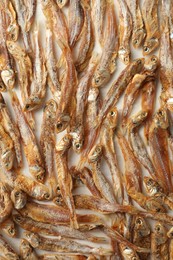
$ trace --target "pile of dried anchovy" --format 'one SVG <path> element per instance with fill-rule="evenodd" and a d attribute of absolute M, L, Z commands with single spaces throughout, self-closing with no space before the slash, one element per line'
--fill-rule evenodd
<path fill-rule="evenodd" d="M 173 0 L 144 0 L 140 11 L 139 0 L 116 0 L 117 14 L 116 16 L 114 0 L 43 0 L 36 6 L 37 0 L 0 0 L 0 92 L 7 92 L 13 108 L 11 112 L 1 93 L 0 96 L 0 259 L 25 259 L 29 260 L 42 259 L 116 259 L 134 260 L 141 259 L 173 259 L 173 217 L 170 213 L 173 208 L 172 160 L 173 144 Z M 106 86 L 116 69 L 116 62 L 118 57 L 126 66 L 103 98 L 100 97 L 101 87 Z M 40 30 L 35 18 L 37 9 L 44 14 L 46 27 L 44 49 L 40 39 Z M 143 47 L 143 55 L 147 55 L 159 48 L 159 58 L 154 55 L 145 58 L 131 59 L 130 40 L 133 48 Z M 36 139 L 34 113 L 38 109 L 42 109 L 42 120 L 40 142 Z M 160 79 L 162 87 L 159 99 L 160 108 L 154 112 L 158 77 Z M 79 160 L 74 166 L 70 166 L 69 161 L 72 149 L 78 156 Z M 141 104 L 137 114 L 131 116 L 134 105 L 140 97 Z M 117 155 L 117 148 L 124 159 L 124 170 L 120 165 Z M 115 107 L 124 93 L 123 107 L 119 110 Z M 110 177 L 101 167 L 103 160 L 110 170 Z M 24 174 L 24 154 L 29 168 L 29 174 Z M 94 49 L 96 43 L 100 45 L 101 53 L 97 55 Z M 16 238 L 20 238 L 20 250 L 15 247 Z M 52 98 L 45 103 L 46 94 L 50 91 Z M 19 102 L 15 89 L 20 89 L 21 102 Z M 78 186 L 82 187 L 82 194 L 73 191 Z M 64 136 L 58 141 L 59 134 L 65 130 Z M 12 238 L 8 244 L 8 236 Z M 148 220 L 154 220 L 151 225 Z"/>

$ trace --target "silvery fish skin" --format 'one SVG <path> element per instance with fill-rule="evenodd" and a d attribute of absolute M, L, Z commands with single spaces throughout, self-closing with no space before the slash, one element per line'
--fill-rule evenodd
<path fill-rule="evenodd" d="M 144 24 L 140 8 L 139 3 L 141 1 L 137 0 L 130 0 L 126 1 L 128 6 L 131 13 L 133 25 L 132 36 L 132 43 L 134 48 L 138 48 L 142 43 L 146 35 L 146 31 L 144 27 Z"/>
<path fill-rule="evenodd" d="M 15 154 L 18 166 L 19 167 L 23 166 L 22 165 L 22 154 L 20 142 L 20 134 L 16 124 L 15 123 L 12 119 L 4 99 L 1 93 L 0 94 L 0 112 L 1 120 L 0 120 L 5 130 L 9 135 L 11 138 L 13 142 Z"/>
<path fill-rule="evenodd" d="M 20 254 L 23 259 L 30 260 L 36 260 L 40 259 L 37 255 L 35 251 L 26 239 L 21 239 L 20 242 Z"/>
<path fill-rule="evenodd" d="M 55 122 L 56 118 L 57 106 L 56 102 L 52 99 L 47 102 L 46 102 L 43 113 L 43 116 L 40 139 L 40 144 L 42 151 L 45 163 L 46 173 L 46 177 L 47 183 L 50 189 L 50 196 L 53 197 L 58 194 L 57 193 L 57 188 L 58 184 L 55 173 L 54 164 L 54 152 L 56 139 L 55 130 Z"/>
<path fill-rule="evenodd" d="M 26 100 L 25 100 L 23 109 L 25 112 L 32 111 L 40 107 L 42 104 L 46 94 L 46 87 L 47 73 L 45 65 L 45 60 L 43 55 L 43 51 L 41 47 L 39 36 L 38 28 L 37 27 L 33 33 L 34 45 L 33 43 L 34 49 L 34 59 L 33 78 L 33 83 L 32 81 L 33 86 L 33 90 L 32 92 Z"/>
<path fill-rule="evenodd" d="M 0 203 L 1 201 L 0 206 L 0 223 L 1 223 L 7 219 L 10 215 L 13 209 L 13 205 L 10 197 L 10 193 L 9 191 L 4 183 L 0 182 Z"/>
<path fill-rule="evenodd" d="M 96 186 L 100 192 L 104 199 L 111 203 L 116 203 L 116 200 L 114 192 L 112 187 L 109 182 L 104 175 L 101 170 L 101 164 L 102 150 L 102 146 L 98 144 L 96 145 L 94 145 L 88 156 L 88 162 L 90 163 L 92 171 L 94 181 Z"/>
<path fill-rule="evenodd" d="M 24 191 L 17 187 L 16 187 L 12 190 L 11 195 L 11 199 L 13 203 L 15 209 L 20 209 L 24 207 L 26 205 L 27 201 L 27 195 Z"/>
<path fill-rule="evenodd" d="M 16 116 L 17 124 L 18 125 L 24 147 L 24 151 L 26 156 L 29 167 L 30 173 L 40 182 L 44 182 L 45 172 L 43 161 L 37 144 L 35 136 L 31 128 L 30 127 L 22 109 L 18 99 L 16 93 L 12 92 L 11 95 L 12 103 L 14 111 Z"/>
<path fill-rule="evenodd" d="M 20 88 L 22 100 L 23 104 L 27 100 L 30 94 L 30 85 L 32 81 L 33 77 L 32 68 L 32 64 L 31 59 L 24 49 L 22 49 L 20 45 L 18 43 L 11 41 L 7 41 L 7 46 L 10 53 L 13 57 L 15 60 L 18 66 L 18 73 L 20 74 L 19 81 Z M 35 124 L 34 119 L 32 114 L 28 112 L 26 115 L 29 123 L 33 130 L 35 128 Z"/>
<path fill-rule="evenodd" d="M 41 183 L 38 182 L 33 180 L 30 178 L 23 175 L 18 175 L 18 176 L 15 181 L 15 187 L 23 191 L 28 195 L 33 198 L 39 200 L 50 200 L 50 195 L 49 188 Z"/>
<path fill-rule="evenodd" d="M 15 224 L 10 216 L 7 220 L 3 221 L 2 225 L 1 223 L 1 228 L 3 231 L 4 232 L 10 237 L 15 238 L 13 237 L 17 237 L 17 230 Z"/>
<path fill-rule="evenodd" d="M 81 33 L 84 22 L 84 11 L 80 0 L 70 0 L 69 9 L 68 18 L 69 36 L 69 46 L 72 47 L 74 46 L 79 37 L 80 33 Z"/>
<path fill-rule="evenodd" d="M 123 197 L 123 189 L 122 184 L 121 175 L 117 160 L 116 153 L 114 145 L 114 135 L 115 129 L 118 123 L 118 112 L 116 108 L 112 108 L 107 115 L 103 122 L 103 124 L 100 131 L 100 141 L 103 147 L 103 155 L 109 167 L 112 176 L 113 186 L 114 191 L 116 198 L 116 200 L 122 203 Z"/>
<path fill-rule="evenodd" d="M 46 65 L 48 76 L 47 78 L 48 82 L 48 86 L 49 86 L 54 99 L 55 99 L 58 104 L 60 99 L 61 93 L 61 87 L 58 76 L 57 64 L 55 56 L 55 52 L 53 44 L 53 36 L 52 32 L 48 27 L 46 30 Z"/>
<path fill-rule="evenodd" d="M 72 192 L 72 177 L 69 170 L 67 163 L 68 155 L 68 151 L 71 145 L 71 138 L 67 133 L 56 146 L 55 151 L 55 159 L 56 167 L 58 174 L 58 183 L 63 200 L 65 204 L 69 210 L 71 219 L 71 227 L 75 228 L 76 229 L 79 227 L 77 221 L 77 219 L 75 211 L 75 207 Z"/>
<path fill-rule="evenodd" d="M 119 5 L 120 9 L 119 20 L 120 18 L 119 29 L 120 34 L 119 39 L 119 47 L 118 54 L 123 63 L 127 65 L 130 61 L 130 45 L 129 43 L 132 31 L 132 17 L 130 13 L 129 9 L 125 1 L 126 0 L 118 0 Z"/>
<path fill-rule="evenodd" d="M 59 252 L 79 253 L 89 254 L 104 255 L 111 255 L 112 251 L 111 249 L 96 248 L 78 243 L 74 241 L 59 237 L 55 239 L 51 239 L 51 238 L 48 239 L 37 234 L 29 232 L 25 232 L 26 239 L 28 240 L 32 247 L 48 251 Z"/>
<path fill-rule="evenodd" d="M 146 37 L 145 41 L 143 45 L 143 55 L 147 55 L 154 51 L 159 45 L 159 41 L 160 35 L 158 19 L 158 6 L 159 2 L 158 0 L 154 0 L 150 1 L 151 0 L 145 0 L 142 7 L 142 14 L 145 25 L 146 31 Z"/>
<path fill-rule="evenodd" d="M 60 236 L 70 238 L 83 240 L 87 240 L 93 242 L 105 242 L 107 238 L 93 236 L 93 235 L 88 232 L 82 232 L 78 230 L 73 229 L 67 226 L 60 225 L 56 225 L 45 223 L 39 222 L 27 217 L 24 217 L 18 213 L 17 214 L 13 214 L 13 219 L 15 222 L 17 224 L 25 230 L 45 235 L 56 236 Z"/>
<path fill-rule="evenodd" d="M 93 75 L 92 86 L 95 87 L 99 87 L 103 86 L 108 82 L 110 78 L 112 73 L 115 71 L 116 67 L 116 60 L 118 53 L 118 36 L 116 20 L 113 1 L 109 3 L 107 3 L 106 14 L 107 19 L 106 24 L 104 38 L 102 52 L 99 62 Z"/>
<path fill-rule="evenodd" d="M 92 55 L 92 53 L 94 46 L 94 35 L 92 22 L 91 17 L 91 8 L 89 4 L 86 5 L 84 9 L 85 14 L 85 18 L 84 23 L 80 36 L 79 42 L 79 46 L 77 46 L 73 49 L 77 52 L 77 56 L 75 62 L 76 69 L 78 73 L 82 72 L 87 66 Z"/>
<path fill-rule="evenodd" d="M 3 251 L 3 256 L 4 254 L 5 259 L 14 260 L 20 260 L 20 257 L 19 256 L 14 250 L 11 246 L 11 245 L 7 243 L 4 237 L 0 234 L 0 248 L 2 253 Z"/>

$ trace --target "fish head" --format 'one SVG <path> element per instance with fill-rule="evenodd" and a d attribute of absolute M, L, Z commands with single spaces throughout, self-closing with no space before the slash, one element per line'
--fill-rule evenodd
<path fill-rule="evenodd" d="M 120 245 L 120 249 L 123 256 L 126 260 L 139 260 L 139 258 L 137 254 L 133 249 L 129 247 L 124 244 L 121 243 Z"/>
<path fill-rule="evenodd" d="M 92 79 L 92 86 L 95 87 L 100 87 L 104 84 L 108 82 L 110 78 L 110 74 L 108 70 L 102 70 L 98 68 L 98 70 L 97 68 Z"/>
<path fill-rule="evenodd" d="M 1 154 L 1 160 L 3 164 L 7 171 L 8 170 L 9 170 L 13 167 L 15 155 L 14 156 L 14 152 L 13 150 L 9 148 L 8 150 L 7 148 L 5 152 Z"/>
<path fill-rule="evenodd" d="M 162 224 L 158 222 L 157 222 L 154 227 L 154 231 L 156 238 L 157 244 L 160 245 L 166 242 L 168 238 L 167 236 L 167 232 L 165 226 Z"/>
<path fill-rule="evenodd" d="M 19 224 L 19 225 L 25 222 L 25 218 L 20 214 L 18 213 L 14 213 L 12 216 L 15 223 Z"/>
<path fill-rule="evenodd" d="M 47 9 L 52 5 L 51 0 L 41 0 L 42 7 L 43 9 Z"/>
<path fill-rule="evenodd" d="M 119 57 L 125 65 L 128 65 L 130 61 L 130 55 L 129 51 L 128 51 L 123 48 L 119 48 L 119 49 L 118 53 Z"/>
<path fill-rule="evenodd" d="M 56 151 L 61 153 L 63 154 L 71 147 L 72 139 L 71 135 L 70 134 L 66 134 L 60 141 L 56 146 Z"/>
<path fill-rule="evenodd" d="M 63 199 L 61 195 L 60 194 L 54 198 L 53 201 L 57 206 L 65 207 L 65 204 Z"/>
<path fill-rule="evenodd" d="M 73 138 L 72 143 L 73 150 L 78 154 L 80 153 L 83 147 L 83 142 L 84 144 L 83 140 L 80 139 L 82 138 Z"/>
<path fill-rule="evenodd" d="M 143 29 L 134 30 L 132 37 L 132 43 L 134 48 L 138 48 L 140 46 L 144 39 L 146 35 L 146 31 L 142 28 Z"/>
<path fill-rule="evenodd" d="M 141 111 L 134 116 L 132 117 L 132 121 L 133 125 L 138 126 L 143 122 L 144 122 L 148 115 L 148 112 L 144 110 Z"/>
<path fill-rule="evenodd" d="M 27 196 L 25 192 L 16 188 L 17 189 L 14 189 L 11 193 L 11 199 L 14 205 L 15 209 L 22 209 L 26 204 L 27 200 Z"/>
<path fill-rule="evenodd" d="M 150 211 L 161 213 L 165 213 L 166 209 L 165 208 L 162 204 L 161 200 L 159 198 L 153 197 L 148 197 L 148 198 L 145 204 L 145 208 Z"/>
<path fill-rule="evenodd" d="M 130 66 L 133 68 L 131 70 L 133 75 L 137 74 L 137 73 L 141 72 L 142 69 L 144 65 L 145 59 L 143 58 L 139 58 L 134 60 L 130 63 Z"/>
<path fill-rule="evenodd" d="M 117 66 L 117 53 L 114 53 L 111 58 L 110 64 L 109 67 L 111 74 L 116 70 Z"/>
<path fill-rule="evenodd" d="M 37 248 L 41 242 L 40 239 L 39 235 L 36 234 L 28 231 L 24 233 L 26 234 L 25 235 L 27 240 L 33 248 Z"/>
<path fill-rule="evenodd" d="M 13 41 L 7 40 L 6 43 L 8 49 L 10 53 L 14 53 L 12 52 L 15 51 L 15 45 L 16 45 Z"/>
<path fill-rule="evenodd" d="M 150 70 L 148 71 L 153 71 L 157 69 L 159 64 L 159 60 L 157 56 L 155 55 L 153 55 L 146 60 L 144 65 L 145 69 Z"/>
<path fill-rule="evenodd" d="M 70 118 L 71 119 L 69 114 L 61 113 L 63 114 L 61 114 L 57 116 L 56 128 L 56 132 L 59 133 L 65 130 L 68 126 L 70 122 Z"/>
<path fill-rule="evenodd" d="M 156 113 L 154 117 L 154 122 L 157 128 L 158 127 L 163 129 L 167 129 L 169 127 L 169 123 L 166 109 L 162 108 L 160 108 Z"/>
<path fill-rule="evenodd" d="M 143 54 L 144 56 L 149 54 L 157 48 L 159 44 L 159 42 L 158 38 L 153 38 L 155 37 L 151 38 L 145 41 L 143 48 Z"/>
<path fill-rule="evenodd" d="M 5 70 L 4 69 L 1 73 L 1 77 L 4 83 L 7 87 L 9 89 L 10 89 L 14 88 L 15 80 L 15 74 L 13 70 L 9 69 Z"/>
<path fill-rule="evenodd" d="M 41 105 L 41 100 L 42 102 L 41 98 L 36 95 L 34 96 L 32 96 L 27 99 L 24 105 L 23 110 L 26 112 L 32 111 L 36 109 Z"/>
<path fill-rule="evenodd" d="M 55 100 L 51 99 L 52 100 L 49 100 L 46 104 L 44 108 L 44 112 L 46 113 L 48 119 L 49 118 L 53 118 L 56 113 L 57 109 L 57 102 L 56 104 Z"/>
<path fill-rule="evenodd" d="M 143 182 L 144 180 L 144 185 L 147 192 L 150 196 L 153 196 L 158 193 L 163 193 L 164 191 L 163 189 L 156 181 L 149 177 L 145 176 L 144 175 Z"/>
<path fill-rule="evenodd" d="M 135 221 L 134 230 L 138 232 L 138 234 L 142 237 L 144 237 L 150 234 L 150 229 L 144 218 L 137 216 L 135 219 Z"/>
<path fill-rule="evenodd" d="M 107 115 L 105 120 L 107 120 L 108 124 L 109 127 L 114 129 L 117 125 L 118 119 L 118 111 L 116 107 L 111 109 L 110 110 Z"/>
<path fill-rule="evenodd" d="M 57 3 L 60 8 L 62 8 L 67 4 L 68 0 L 56 0 Z"/>
<path fill-rule="evenodd" d="M 88 161 L 91 163 L 97 162 L 100 158 L 102 154 L 102 146 L 98 144 L 96 144 L 91 150 L 89 153 L 88 157 Z"/>
<path fill-rule="evenodd" d="M 9 25 L 7 29 L 7 39 L 10 41 L 15 41 L 13 42 L 17 41 L 17 40 L 19 36 L 19 27 L 16 23 L 12 23 L 14 24 Z"/>
<path fill-rule="evenodd" d="M 43 183 L 44 181 L 45 175 L 45 171 L 44 167 L 42 167 L 38 165 L 32 165 L 34 166 L 30 166 L 29 169 L 34 176 L 36 176 L 37 181 Z"/>
<path fill-rule="evenodd" d="M 25 239 L 21 239 L 20 244 L 20 249 L 23 259 L 26 259 L 31 256 L 32 252 L 33 252 L 33 248 L 30 246 L 29 242 Z"/>

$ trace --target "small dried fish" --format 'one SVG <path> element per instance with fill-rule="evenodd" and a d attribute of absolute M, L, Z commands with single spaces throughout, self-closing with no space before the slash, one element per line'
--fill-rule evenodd
<path fill-rule="evenodd" d="M 141 163 L 148 171 L 151 176 L 155 179 L 157 179 L 157 174 L 155 173 L 156 171 L 148 153 L 144 143 L 139 133 L 139 128 L 140 126 L 146 119 L 148 115 L 148 112 L 142 110 L 130 119 L 129 120 L 127 128 L 128 128 L 128 139 L 131 147 L 135 156 L 139 163 Z"/>
<path fill-rule="evenodd" d="M 76 216 L 74 203 L 72 193 L 72 178 L 69 171 L 67 162 L 68 154 L 68 149 L 70 148 L 71 144 L 71 138 L 69 135 L 65 135 L 60 142 L 56 145 L 55 156 L 55 161 L 58 174 L 58 183 L 62 197 L 66 205 L 69 210 L 71 219 L 71 226 L 74 228 L 78 228 L 78 225 Z"/>
<path fill-rule="evenodd" d="M 3 222 L 1 225 L 1 228 L 8 236 L 13 238 L 17 236 L 17 232 L 15 224 L 12 219 L 11 217 L 6 220 L 4 221 Z"/>
<path fill-rule="evenodd" d="M 57 3 L 60 8 L 62 8 L 68 4 L 69 0 L 56 0 Z"/>
<path fill-rule="evenodd" d="M 129 260 L 135 259 L 136 260 L 140 260 L 140 259 L 137 253 L 136 252 L 136 251 L 129 247 L 124 244 L 120 244 L 119 247 L 120 247 L 120 251 L 122 255 L 124 258 L 124 259 Z"/>
<path fill-rule="evenodd" d="M 95 29 L 95 33 L 98 40 L 101 46 L 103 45 L 103 41 L 104 25 L 104 20 L 106 12 L 107 1 L 105 0 L 92 0 L 92 18 L 94 25 Z"/>
<path fill-rule="evenodd" d="M 11 200 L 10 197 L 10 193 L 8 189 L 7 188 L 4 183 L 0 182 L 0 223 L 1 223 L 7 219 L 10 215 L 13 209 L 13 205 Z"/>
<path fill-rule="evenodd" d="M 159 183 L 164 189 L 166 191 L 172 192 L 172 188 L 171 175 L 169 158 L 168 151 L 168 132 L 167 134 L 168 122 L 167 113 L 165 109 L 161 108 L 156 112 L 149 130 L 149 144 L 152 160 L 154 165 L 157 170 L 156 172 Z"/>
<path fill-rule="evenodd" d="M 16 223 L 25 230 L 32 232 L 41 234 L 46 235 L 55 236 L 59 236 L 76 239 L 85 240 L 98 243 L 99 242 L 105 242 L 107 238 L 93 236 L 93 235 L 88 232 L 82 232 L 78 230 L 73 229 L 67 226 L 60 225 L 56 225 L 45 223 L 39 222 L 27 217 L 22 217 L 22 215 L 18 214 L 13 214 L 13 218 L 15 222 Z"/>
<path fill-rule="evenodd" d="M 27 177 L 23 175 L 18 175 L 18 176 L 15 181 L 15 187 L 23 191 L 31 197 L 38 200 L 49 200 L 50 198 L 50 193 L 48 187 L 44 185 L 43 184 L 33 180 L 32 179 Z"/>
<path fill-rule="evenodd" d="M 12 190 L 11 195 L 11 199 L 13 203 L 15 209 L 20 209 L 24 207 L 26 205 L 27 201 L 27 195 L 24 191 L 17 187 L 16 187 Z"/>
<path fill-rule="evenodd" d="M 139 2 L 141 1 L 137 0 L 129 0 L 127 1 L 126 1 L 128 6 L 131 13 L 133 24 L 132 39 L 132 43 L 134 48 L 138 48 L 142 43 L 146 35 L 146 31 L 144 27 L 144 24 L 142 16 L 140 9 Z"/>
<path fill-rule="evenodd" d="M 107 3 L 106 13 L 107 21 L 105 29 L 104 41 L 103 44 L 102 53 L 99 62 L 93 75 L 92 86 L 95 87 L 99 87 L 103 86 L 108 82 L 110 78 L 112 73 L 115 71 L 116 67 L 116 60 L 118 53 L 118 37 L 116 20 L 113 1 L 110 1 L 110 3 Z"/>
<path fill-rule="evenodd" d="M 142 88 L 142 99 L 141 106 L 143 111 L 147 111 L 147 119 L 144 124 L 144 134 L 146 138 L 146 139 L 148 143 L 149 128 L 152 121 L 152 117 L 154 109 L 156 97 L 156 81 L 152 80 L 153 81 L 146 82 Z"/>
<path fill-rule="evenodd" d="M 72 47 L 74 46 L 79 37 L 80 33 L 81 33 L 84 22 L 84 11 L 80 0 L 70 0 L 69 9 L 68 18 L 69 36 L 69 46 Z"/>
<path fill-rule="evenodd" d="M 84 12 L 85 14 L 85 18 L 83 28 L 81 32 L 80 37 L 79 46 L 76 47 L 75 50 L 77 53 L 77 57 L 75 61 L 76 70 L 80 73 L 81 72 L 86 68 L 89 62 L 90 57 L 91 57 L 94 46 L 94 41 L 93 28 L 91 18 L 91 9 L 89 5 L 87 4 L 85 4 Z"/>
<path fill-rule="evenodd" d="M 111 249 L 96 248 L 81 244 L 76 242 L 72 240 L 68 240 L 64 238 L 58 237 L 60 238 L 52 239 L 50 238 L 48 239 L 37 234 L 29 232 L 25 232 L 26 238 L 28 240 L 32 247 L 48 251 L 59 252 L 80 253 L 87 254 L 106 255 L 111 255 L 112 251 Z"/>
<path fill-rule="evenodd" d="M 84 75 L 79 81 L 77 88 L 76 95 L 76 106 L 74 118 L 71 124 L 73 125 L 70 128 L 70 134 L 73 138 L 72 143 L 73 148 L 75 152 L 80 153 L 84 143 L 84 118 L 87 102 L 87 98 L 91 81 L 91 78 L 95 69 L 97 63 L 97 59 L 94 55 L 91 59 L 87 69 Z"/>
<path fill-rule="evenodd" d="M 39 37 L 38 29 L 35 29 L 34 34 L 33 32 L 34 46 L 34 57 L 35 55 L 33 74 L 34 75 L 33 82 L 33 90 L 31 94 L 29 96 L 24 102 L 24 111 L 32 111 L 38 108 L 42 104 L 46 94 L 46 87 L 47 73 L 45 65 L 45 62 L 40 44 Z"/>
<path fill-rule="evenodd" d="M 20 254 L 23 259 L 28 260 L 36 260 L 40 259 L 35 252 L 35 251 L 26 239 L 21 239 L 20 242 Z"/>
<path fill-rule="evenodd" d="M 66 259 L 67 260 L 85 260 L 90 258 L 86 258 L 85 256 L 74 254 L 64 254 L 62 255 L 58 253 L 59 254 L 46 254 L 39 256 L 39 259 L 42 260 L 64 260 L 64 256 Z M 96 258 L 91 259 L 93 258 L 90 259 L 91 260 L 95 260 Z"/>
<path fill-rule="evenodd" d="M 46 66 L 48 74 L 48 79 L 47 77 L 48 82 L 48 86 L 49 86 L 54 99 L 55 99 L 58 104 L 60 99 L 61 93 L 61 88 L 60 83 L 58 77 L 56 61 L 54 49 L 53 42 L 53 36 L 51 31 L 48 27 L 46 30 Z"/>
<path fill-rule="evenodd" d="M 54 0 L 41 0 L 42 9 L 44 14 L 46 18 L 47 23 L 49 28 L 52 29 L 53 33 L 55 36 L 58 42 L 60 41 L 66 46 L 68 46 L 69 37 L 68 34 L 68 30 L 66 22 L 65 17 L 62 11 L 59 7 L 55 2 Z"/>
<path fill-rule="evenodd" d="M 4 167 L 8 170 L 12 169 L 12 168 L 14 165 L 14 160 L 15 156 L 13 142 L 10 136 L 5 131 L 2 125 L 0 125 L 0 147 L 1 161 Z"/>
<path fill-rule="evenodd" d="M 154 51 L 158 46 L 159 44 L 160 33 L 159 29 L 158 18 L 158 0 L 154 0 L 150 1 L 151 0 L 145 0 L 142 7 L 142 14 L 146 30 L 147 35 L 143 46 L 143 55 L 147 55 Z"/>
<path fill-rule="evenodd" d="M 99 126 L 102 122 L 103 120 L 106 116 L 111 107 L 114 107 L 118 101 L 120 97 L 135 74 L 140 73 L 143 67 L 144 63 L 144 59 L 137 59 L 133 61 L 123 70 L 118 78 L 112 85 L 107 93 L 107 94 L 104 100 L 101 108 L 98 115 L 97 121 L 97 126 Z"/>
<path fill-rule="evenodd" d="M 0 249 L 2 253 L 3 251 L 3 256 L 4 254 L 5 259 L 14 260 L 20 260 L 20 257 L 19 256 L 14 250 L 11 246 L 12 245 L 9 245 L 1 234 L 0 235 Z"/>
<path fill-rule="evenodd" d="M 26 11 L 25 18 L 26 16 L 25 20 L 25 24 L 24 28 L 26 33 L 30 31 L 31 29 L 31 27 L 34 21 L 36 9 L 36 2 L 37 4 L 36 0 L 24 0 L 24 3 L 26 7 Z"/>
<path fill-rule="evenodd" d="M 127 121 L 127 119 L 132 109 L 133 104 L 135 101 L 137 97 L 140 90 L 146 81 L 149 81 L 155 79 L 156 75 L 156 71 L 158 67 L 159 62 L 157 57 L 154 55 L 149 58 L 148 58 L 144 64 L 144 67 L 141 73 L 142 74 L 136 74 L 133 78 L 131 82 L 127 87 L 125 91 L 124 102 L 124 104 L 122 114 L 122 126 L 126 125 Z"/>
<path fill-rule="evenodd" d="M 32 131 L 23 112 L 20 104 L 16 94 L 13 92 L 11 92 L 11 96 L 13 108 L 15 113 L 17 122 L 20 132 L 22 140 L 24 147 L 24 151 L 28 162 L 30 173 L 38 180 L 36 181 L 43 182 L 44 178 L 45 172 L 43 163 L 39 149 L 37 145 L 35 136 Z"/>
<path fill-rule="evenodd" d="M 70 215 L 68 209 L 59 206 L 44 204 L 39 204 L 35 202 L 27 202 L 26 206 L 22 209 L 21 208 L 20 212 L 22 215 L 23 216 L 29 217 L 37 221 L 45 223 L 49 223 L 57 225 L 58 224 L 69 224 L 70 222 Z M 86 215 L 77 215 L 78 222 L 80 223 L 84 223 L 86 222 L 94 224 L 95 223 L 99 224 L 103 222 L 103 220 L 99 217 L 95 215 L 91 215 L 84 214 Z"/>
<path fill-rule="evenodd" d="M 114 191 L 116 198 L 116 200 L 122 203 L 123 197 L 123 190 L 121 177 L 122 177 L 119 169 L 114 144 L 114 132 L 117 125 L 118 117 L 118 112 L 116 108 L 110 110 L 105 119 L 101 128 L 100 135 L 100 141 L 103 147 L 103 154 L 109 167 L 112 177 Z"/>
<path fill-rule="evenodd" d="M 2 95 L 0 93 L 0 114 L 1 118 L 0 121 L 1 121 L 3 126 L 5 130 L 11 138 L 13 142 L 15 153 L 17 161 L 18 166 L 21 167 L 22 165 L 22 155 L 20 141 L 20 134 L 18 129 L 15 123 L 12 119 L 10 115 L 6 104 Z"/>
<path fill-rule="evenodd" d="M 50 196 L 53 197 L 57 194 L 57 188 L 58 184 L 56 179 L 54 165 L 54 153 L 56 137 L 55 134 L 55 124 L 57 108 L 57 105 L 55 101 L 51 99 L 46 104 L 44 108 L 42 125 L 41 129 L 40 141 L 40 145 L 42 149 L 44 159 L 45 163 L 46 173 L 46 177 L 48 185 L 50 188 Z"/>
<path fill-rule="evenodd" d="M 96 186 L 105 200 L 111 203 L 116 203 L 116 200 L 112 187 L 104 175 L 101 171 L 101 167 L 100 162 L 101 164 L 102 150 L 102 146 L 98 144 L 99 145 L 94 145 L 94 146 L 90 152 L 88 157 L 88 161 L 90 164 L 92 169 L 93 179 Z"/>
<path fill-rule="evenodd" d="M 67 64 L 67 68 L 66 77 L 64 84 L 62 86 L 61 91 L 61 95 L 58 108 L 57 115 L 57 123 L 56 125 L 58 134 L 60 132 L 61 132 L 66 129 L 69 124 L 71 120 L 71 118 L 74 112 L 76 102 L 75 98 L 76 94 L 77 78 L 76 72 L 71 51 L 68 47 L 63 47 L 63 54 L 65 58 Z"/>
<path fill-rule="evenodd" d="M 132 31 L 132 17 L 130 13 L 129 9 L 125 1 L 126 0 L 118 0 L 119 5 L 120 9 L 119 20 L 120 18 L 119 26 L 119 30 L 120 34 L 119 39 L 119 52 L 118 50 L 119 57 L 125 65 L 129 64 L 130 60 L 130 39 Z"/>

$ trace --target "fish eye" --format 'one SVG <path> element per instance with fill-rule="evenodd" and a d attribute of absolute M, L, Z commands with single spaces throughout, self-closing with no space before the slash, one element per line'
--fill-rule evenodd
<path fill-rule="evenodd" d="M 62 4 L 63 0 L 58 0 L 59 3 Z"/>
<path fill-rule="evenodd" d="M 19 197 L 20 193 L 21 192 L 16 192 L 15 195 L 15 197 Z"/>
<path fill-rule="evenodd" d="M 81 147 L 80 143 L 77 143 L 75 146 L 78 151 Z"/>
<path fill-rule="evenodd" d="M 161 230 L 160 226 L 156 226 L 155 229 L 155 230 L 159 232 Z"/>
<path fill-rule="evenodd" d="M 63 127 L 62 123 L 57 123 L 56 127 L 58 128 L 56 129 L 60 129 L 58 130 L 62 129 L 62 125 Z"/>
<path fill-rule="evenodd" d="M 145 53 L 149 52 L 149 47 L 145 46 L 144 46 L 143 50 L 145 51 L 143 52 L 147 52 Z"/>
<path fill-rule="evenodd" d="M 138 61 L 137 59 L 137 63 L 140 64 L 143 62 L 139 59 Z"/>
<path fill-rule="evenodd" d="M 96 77 L 98 78 L 95 78 L 95 83 L 98 84 L 100 80 L 100 77 Z"/>
<path fill-rule="evenodd" d="M 142 221 L 139 217 L 136 221 L 136 225 L 137 224 L 141 225 L 142 223 Z"/>
<path fill-rule="evenodd" d="M 21 216 L 17 215 L 16 217 L 15 215 L 15 219 L 18 221 L 21 221 L 22 220 Z"/>
<path fill-rule="evenodd" d="M 30 105 L 28 104 L 26 104 L 25 108 L 28 109 L 30 108 Z"/>
<path fill-rule="evenodd" d="M 8 230 L 9 234 L 13 235 L 15 232 L 16 231 L 12 228 L 11 228 Z"/>
<path fill-rule="evenodd" d="M 39 179 L 39 181 L 43 179 L 41 175 L 37 175 L 36 177 L 38 181 Z"/>
<path fill-rule="evenodd" d="M 112 110 L 110 113 L 111 116 L 114 116 L 115 114 L 114 110 L 113 112 Z"/>
<path fill-rule="evenodd" d="M 139 41 L 136 39 L 132 42 L 136 45 L 136 43 L 137 45 Z"/>
<path fill-rule="evenodd" d="M 152 62 L 156 62 L 157 60 L 157 58 L 156 57 L 152 57 L 151 60 Z"/>
<path fill-rule="evenodd" d="M 44 197 L 47 201 L 50 197 L 50 194 L 49 193 L 45 193 L 44 196 Z"/>

